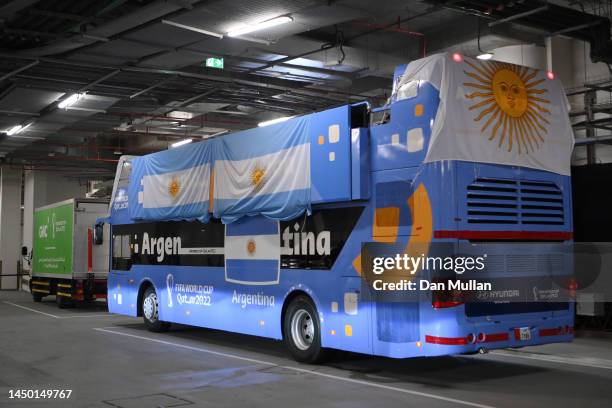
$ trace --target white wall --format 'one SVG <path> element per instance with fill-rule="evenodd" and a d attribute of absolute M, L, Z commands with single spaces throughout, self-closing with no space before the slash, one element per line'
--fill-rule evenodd
<path fill-rule="evenodd" d="M 21 259 L 20 251 L 21 235 L 22 231 L 21 222 L 21 195 L 22 173 L 20 169 L 16 169 L 3 166 L 0 170 L 0 258 L 2 261 L 2 275 L 15 275 L 17 271 L 17 262 Z M 2 289 L 15 289 L 17 284 L 17 276 L 2 276 L 0 281 Z"/>

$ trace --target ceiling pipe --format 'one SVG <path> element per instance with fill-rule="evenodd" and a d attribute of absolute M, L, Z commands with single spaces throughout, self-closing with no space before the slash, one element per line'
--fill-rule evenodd
<path fill-rule="evenodd" d="M 36 4 L 39 0 L 14 0 L 8 2 L 0 7 L 0 18 L 5 20 L 10 18 L 22 10 Z"/>
<path fill-rule="evenodd" d="M 75 33 L 71 38 L 34 49 L 30 49 L 26 51 L 18 53 L 18 55 L 25 56 L 35 56 L 58 55 L 69 56 L 75 52 L 84 50 L 119 37 L 150 26 L 159 23 L 162 19 L 175 17 L 185 13 L 185 6 L 178 4 L 159 0 L 141 8 L 137 11 L 114 20 L 89 32 L 83 33 L 89 37 L 82 37 L 80 33 Z M 86 39 L 86 43 L 73 41 L 75 37 L 80 37 Z M 206 2 L 202 1 L 191 1 L 188 5 L 193 6 Z M 121 27 L 123 25 L 129 28 Z"/>
<path fill-rule="evenodd" d="M 21 72 L 26 70 L 39 64 L 39 60 L 36 60 L 32 62 L 3 75 L 3 76 L 0 77 L 0 82 L 1 82 Z"/>
<path fill-rule="evenodd" d="M 419 18 L 443 9 L 439 6 L 432 6 L 422 13 L 401 19 L 392 23 L 387 24 L 377 28 L 360 33 L 348 38 L 344 38 L 343 45 L 349 45 L 350 41 L 378 32 L 387 28 L 390 28 L 399 24 Z M 323 44 L 320 48 L 315 49 L 295 55 L 281 58 L 270 62 L 258 67 L 253 68 L 247 71 L 248 73 L 252 73 L 272 67 L 278 64 L 287 62 L 297 58 L 301 58 L 310 55 L 333 48 L 337 45 L 335 41 Z"/>
<path fill-rule="evenodd" d="M 315 88 L 305 88 L 305 86 L 295 86 L 275 85 L 272 80 L 263 81 L 261 76 L 255 77 L 251 80 L 235 78 L 236 75 L 224 76 L 201 74 L 178 70 L 173 70 L 157 68 L 137 67 L 126 65 L 119 66 L 109 65 L 98 65 L 81 61 L 77 61 L 45 57 L 37 58 L 0 52 L 0 57 L 14 59 L 38 59 L 43 62 L 68 66 L 98 69 L 119 69 L 125 72 L 144 73 L 168 75 L 179 77 L 221 82 L 228 84 L 233 84 L 249 86 L 270 90 L 274 90 L 319 95 L 329 96 L 335 94 L 354 97 L 368 100 L 368 96 L 346 92 L 333 90 L 329 91 Z M 294 55 L 291 59 L 298 58 Z M 260 70 L 256 68 L 254 72 Z M 248 73 L 248 70 L 243 73 Z"/>
<path fill-rule="evenodd" d="M 356 21 L 352 24 L 359 26 L 378 29 L 385 31 L 396 33 L 406 34 L 410 36 L 415 37 L 419 40 L 421 49 L 421 53 L 422 57 L 425 57 L 427 52 L 426 45 L 426 37 L 424 33 L 414 31 L 410 30 L 400 27 L 401 21 L 398 15 L 396 25 L 389 27 L 388 25 L 384 25 L 365 22 L 360 21 Z"/>

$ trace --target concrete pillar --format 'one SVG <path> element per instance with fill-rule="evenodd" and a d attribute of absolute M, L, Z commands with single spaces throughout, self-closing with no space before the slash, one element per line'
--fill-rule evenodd
<path fill-rule="evenodd" d="M 0 168 L 0 258 L 2 262 L 2 275 L 0 278 L 0 287 L 3 289 L 17 289 L 17 276 L 6 276 L 9 275 L 16 275 L 17 271 L 17 264 L 21 258 L 21 239 L 22 229 L 21 222 L 22 218 L 21 213 L 21 199 L 22 171 L 19 169 L 15 169 L 4 166 Z"/>
<path fill-rule="evenodd" d="M 546 69 L 546 49 L 543 47 L 530 44 L 520 44 L 518 45 L 514 45 L 497 48 L 492 51 L 494 60 L 526 66 L 539 69 Z"/>
<path fill-rule="evenodd" d="M 575 70 L 573 57 L 574 49 L 574 41 L 572 40 L 556 36 L 554 37 L 547 37 L 546 42 L 546 55 L 547 59 L 546 64 L 546 69 L 553 72 L 557 78 L 561 81 L 566 88 L 574 87 L 574 74 Z"/>

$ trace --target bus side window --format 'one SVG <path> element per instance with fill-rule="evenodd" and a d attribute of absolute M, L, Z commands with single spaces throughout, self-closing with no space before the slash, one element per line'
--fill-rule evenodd
<path fill-rule="evenodd" d="M 129 270 L 131 266 L 131 258 L 130 235 L 113 235 L 113 241 L 112 268 L 115 270 Z"/>

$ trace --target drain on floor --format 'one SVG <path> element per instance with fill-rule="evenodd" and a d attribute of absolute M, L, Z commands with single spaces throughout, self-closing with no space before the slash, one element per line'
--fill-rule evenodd
<path fill-rule="evenodd" d="M 195 404 L 191 401 L 163 393 L 159 394 L 153 394 L 134 397 L 103 401 L 104 403 L 117 408 L 166 408 L 181 407 Z"/>

